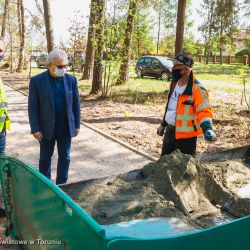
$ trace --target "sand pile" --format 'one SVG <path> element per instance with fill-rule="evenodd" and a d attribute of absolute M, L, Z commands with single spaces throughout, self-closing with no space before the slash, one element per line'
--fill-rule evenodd
<path fill-rule="evenodd" d="M 164 156 L 161 160 L 154 164 L 150 164 L 144 167 L 143 172 L 145 177 L 151 182 L 155 183 L 156 189 L 166 197 L 171 199 L 178 209 L 186 213 L 191 213 L 196 217 L 220 214 L 220 211 L 215 207 L 216 203 L 218 205 L 228 206 L 237 211 L 245 215 L 250 214 L 250 199 L 240 198 L 238 194 L 239 189 L 250 183 L 250 171 L 248 167 L 239 160 L 228 160 L 220 159 L 213 162 L 201 162 L 188 155 L 181 154 L 179 151 L 175 151 L 174 153 L 168 156 Z"/>
<path fill-rule="evenodd" d="M 209 225 L 208 218 L 220 216 L 221 211 L 214 205 L 226 205 L 245 215 L 250 213 L 250 199 L 246 198 L 241 198 L 237 195 L 239 189 L 250 183 L 250 171 L 241 161 L 218 160 L 214 162 L 200 162 L 189 155 L 184 155 L 177 150 L 170 155 L 162 157 L 158 162 L 148 164 L 140 171 L 136 171 L 132 173 L 88 182 L 70 185 L 63 188 L 74 200 L 101 224 L 107 224 L 136 219 L 142 219 L 156 217 L 168 217 L 170 216 L 186 218 L 186 215 L 190 215 L 194 218 L 206 221 Z"/>

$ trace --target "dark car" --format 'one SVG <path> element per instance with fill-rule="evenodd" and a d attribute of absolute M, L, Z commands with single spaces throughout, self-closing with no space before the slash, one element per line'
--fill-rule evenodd
<path fill-rule="evenodd" d="M 137 77 L 142 78 L 140 77 L 146 76 L 150 76 L 158 78 L 161 78 L 162 80 L 166 80 L 170 79 L 172 75 L 172 71 L 173 63 L 169 58 L 160 56 L 142 56 L 138 61 L 136 64 L 136 71 Z"/>

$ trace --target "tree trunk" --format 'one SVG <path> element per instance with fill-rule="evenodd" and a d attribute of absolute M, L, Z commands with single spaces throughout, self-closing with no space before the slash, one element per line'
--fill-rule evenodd
<path fill-rule="evenodd" d="M 122 61 L 120 67 L 119 73 L 119 77 L 116 83 L 117 84 L 123 84 L 127 83 L 128 79 L 130 57 L 131 49 L 130 51 L 132 40 L 132 38 L 134 26 L 134 20 L 137 8 L 137 2 L 139 1 L 134 0 L 130 0 L 129 10 L 128 11 L 127 22 L 126 26 L 124 43 L 122 57 Z"/>
<path fill-rule="evenodd" d="M 177 20 L 176 33 L 175 50 L 175 55 L 182 52 L 183 50 L 183 46 L 184 28 L 185 17 L 186 5 L 186 0 L 178 0 L 178 5 Z"/>
<path fill-rule="evenodd" d="M 5 0 L 4 7 L 3 15 L 2 20 L 2 25 L 1 36 L 4 40 L 6 28 L 6 23 L 8 11 L 9 5 L 9 0 Z"/>
<path fill-rule="evenodd" d="M 213 1 L 209 3 L 208 14 L 208 20 L 209 18 L 208 23 L 209 23 L 208 32 L 208 40 L 206 44 L 206 64 L 208 64 L 210 55 L 211 45 L 212 28 L 213 21 L 214 9 L 214 1 Z"/>
<path fill-rule="evenodd" d="M 54 49 L 54 42 L 53 25 L 51 13 L 50 4 L 49 0 L 43 0 L 44 16 L 45 24 L 46 28 L 47 46 L 48 53 Z"/>
<path fill-rule="evenodd" d="M 222 18 L 224 17 L 221 17 L 220 32 L 220 43 L 219 41 L 220 45 L 219 51 L 220 53 L 220 65 L 222 65 L 222 61 L 223 63 L 222 58 L 223 44 L 223 23 Z"/>
<path fill-rule="evenodd" d="M 24 13 L 24 9 L 23 0 L 17 0 L 17 9 L 18 19 L 19 29 L 20 45 L 19 56 L 19 60 L 17 70 L 17 72 L 22 72 L 24 64 L 24 56 L 25 38 L 25 26 Z"/>
<path fill-rule="evenodd" d="M 209 44 L 207 43 L 205 47 L 205 51 L 206 63 L 207 65 L 209 62 L 210 52 L 209 48 Z"/>
<path fill-rule="evenodd" d="M 96 14 L 96 26 L 95 43 L 97 46 L 95 50 L 94 63 L 93 75 L 92 84 L 92 88 L 90 94 L 97 94 L 101 91 L 102 83 L 102 79 L 103 67 L 102 63 L 103 57 L 104 37 L 104 28 L 105 8 L 105 0 L 96 0 L 96 5 L 98 9 L 98 10 Z"/>
<path fill-rule="evenodd" d="M 8 18 L 8 28 L 10 40 L 9 45 L 10 43 L 10 73 L 13 73 L 13 32 L 10 22 L 10 18 L 9 11 L 6 18 Z"/>
<path fill-rule="evenodd" d="M 161 24 L 161 10 L 162 12 L 161 7 L 161 0 L 159 2 L 159 10 L 158 23 L 158 27 L 157 42 L 157 56 L 159 52 L 159 46 L 160 38 Z"/>
<path fill-rule="evenodd" d="M 137 32 L 136 34 L 137 38 L 137 58 L 140 58 L 141 53 L 140 50 L 140 27 L 139 29 L 140 23 L 140 12 L 138 8 L 137 13 L 137 22 L 136 26 L 137 24 L 137 30 L 136 28 Z"/>
<path fill-rule="evenodd" d="M 95 50 L 94 46 L 95 34 L 96 31 L 95 26 L 96 20 L 96 15 L 97 11 L 96 6 L 97 5 L 96 0 L 92 0 L 91 3 L 90 15 L 89 20 L 88 39 L 87 43 L 86 56 L 85 64 L 83 73 L 82 80 L 87 80 L 91 79 L 93 70 L 94 58 L 94 54 Z"/>

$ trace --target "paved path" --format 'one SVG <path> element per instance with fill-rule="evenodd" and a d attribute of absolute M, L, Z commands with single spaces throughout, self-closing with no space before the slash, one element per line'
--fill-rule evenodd
<path fill-rule="evenodd" d="M 134 152 L 115 142 L 82 125 L 80 135 L 73 139 L 71 154 L 71 164 L 69 172 L 69 182 L 73 182 L 86 179 L 101 177 L 112 175 L 125 172 L 142 167 L 150 161 L 147 158 Z M 38 168 L 39 148 L 39 144 L 30 133 L 27 110 L 27 97 L 7 86 L 6 88 L 9 104 L 9 110 L 10 118 L 12 122 L 11 127 L 11 131 L 7 137 L 7 154 L 15 157 L 27 163 L 35 168 Z M 57 156 L 55 153 L 53 160 L 52 175 L 52 180 L 55 180 Z"/>

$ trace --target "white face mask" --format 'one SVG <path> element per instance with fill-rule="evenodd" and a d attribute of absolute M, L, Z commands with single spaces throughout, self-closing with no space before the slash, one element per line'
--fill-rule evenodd
<path fill-rule="evenodd" d="M 57 77 L 63 77 L 66 72 L 66 68 L 63 68 L 61 69 L 57 67 L 55 68 L 55 72 L 54 72 Z"/>

